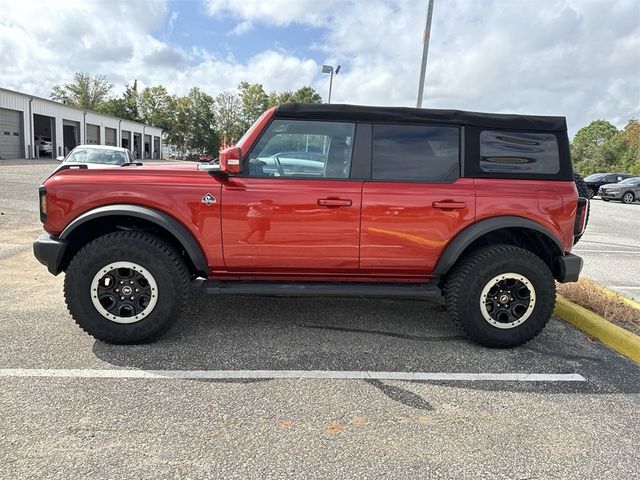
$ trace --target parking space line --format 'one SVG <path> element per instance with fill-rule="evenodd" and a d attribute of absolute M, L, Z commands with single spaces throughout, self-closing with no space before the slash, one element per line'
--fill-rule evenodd
<path fill-rule="evenodd" d="M 300 370 L 138 370 L 116 369 L 0 369 L 0 377 L 14 377 L 75 378 L 93 378 L 156 379 L 313 379 L 346 379 L 407 380 L 464 381 L 505 381 L 528 382 L 582 382 L 587 380 L 578 374 L 506 373 L 457 373 L 435 372 L 395 372 L 349 371 Z"/>
<path fill-rule="evenodd" d="M 613 254 L 611 253 L 620 254 L 631 254 L 636 255 L 640 254 L 640 251 L 636 250 L 610 250 L 590 249 L 573 249 L 573 253 L 602 253 Z"/>

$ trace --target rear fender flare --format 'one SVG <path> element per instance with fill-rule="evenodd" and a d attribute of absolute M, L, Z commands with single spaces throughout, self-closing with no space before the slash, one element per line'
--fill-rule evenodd
<path fill-rule="evenodd" d="M 466 248 L 479 238 L 491 232 L 507 228 L 524 228 L 536 231 L 548 237 L 557 247 L 556 255 L 560 255 L 565 251 L 560 239 L 545 227 L 531 220 L 520 217 L 510 216 L 502 216 L 486 219 L 478 222 L 461 231 L 447 246 L 436 264 L 433 275 L 445 275 L 453 266 L 464 252 Z"/>

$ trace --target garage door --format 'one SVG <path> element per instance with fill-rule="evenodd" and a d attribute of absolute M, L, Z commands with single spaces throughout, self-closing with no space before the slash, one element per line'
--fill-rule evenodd
<path fill-rule="evenodd" d="M 89 144 L 96 145 L 100 143 L 99 140 L 99 126 L 90 124 L 87 124 L 86 127 L 87 142 L 85 143 Z"/>
<path fill-rule="evenodd" d="M 117 133 L 116 129 L 111 129 L 113 128 L 106 127 L 105 130 L 105 145 L 113 146 L 117 146 Z"/>
<path fill-rule="evenodd" d="M 22 116 L 23 112 L 19 111 L 4 109 L 0 108 L 0 158 L 6 159 L 11 158 L 24 158 L 23 149 Z"/>

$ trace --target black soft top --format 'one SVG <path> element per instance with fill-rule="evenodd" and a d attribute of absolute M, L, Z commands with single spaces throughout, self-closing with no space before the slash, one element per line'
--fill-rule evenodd
<path fill-rule="evenodd" d="M 424 109 L 400 107 L 367 106 L 343 104 L 318 104 L 289 103 L 278 106 L 274 116 L 281 118 L 296 118 L 312 120 L 354 121 L 369 122 L 400 123 L 434 123 L 448 125 L 467 125 L 492 128 L 525 130 L 566 132 L 567 128 L 565 117 L 485 113 L 454 110 Z"/>

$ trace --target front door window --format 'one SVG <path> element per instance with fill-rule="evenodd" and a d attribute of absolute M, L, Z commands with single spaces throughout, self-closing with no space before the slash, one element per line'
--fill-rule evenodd
<path fill-rule="evenodd" d="M 245 174 L 257 177 L 283 177 L 344 179 L 349 177 L 353 143 L 354 125 L 350 123 L 283 120 L 274 120 L 253 149 L 245 163 Z"/>

